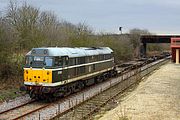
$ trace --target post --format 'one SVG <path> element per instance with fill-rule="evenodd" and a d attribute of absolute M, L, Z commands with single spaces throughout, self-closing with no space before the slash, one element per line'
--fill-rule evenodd
<path fill-rule="evenodd" d="M 60 103 L 58 103 L 58 115 L 60 112 Z"/>
<path fill-rule="evenodd" d="M 179 64 L 179 49 L 176 49 L 176 64 Z"/>
<path fill-rule="evenodd" d="M 143 47 L 144 57 L 146 57 L 146 47 L 147 47 L 146 43 L 143 43 Z"/>
<path fill-rule="evenodd" d="M 39 111 L 39 120 L 41 120 L 40 113 Z"/>

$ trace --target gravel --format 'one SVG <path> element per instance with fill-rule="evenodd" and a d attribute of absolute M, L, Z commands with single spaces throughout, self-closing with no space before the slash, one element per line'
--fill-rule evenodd
<path fill-rule="evenodd" d="M 30 99 L 29 95 L 26 94 L 26 95 L 18 97 L 15 98 L 15 99 L 3 102 L 0 104 L 0 112 L 7 110 L 20 105 L 26 103 L 26 102 L 31 100 L 31 97 Z"/>

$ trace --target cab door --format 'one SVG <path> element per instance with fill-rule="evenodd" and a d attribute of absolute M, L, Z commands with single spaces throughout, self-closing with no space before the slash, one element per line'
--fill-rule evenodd
<path fill-rule="evenodd" d="M 63 81 L 68 79 L 68 67 L 69 57 L 67 56 L 63 56 L 61 57 L 62 59 L 62 64 L 63 62 L 62 67 L 63 69 L 62 74 L 63 76 L 62 77 Z"/>

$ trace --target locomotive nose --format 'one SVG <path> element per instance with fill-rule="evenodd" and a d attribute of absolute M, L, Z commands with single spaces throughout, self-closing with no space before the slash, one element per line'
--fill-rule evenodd
<path fill-rule="evenodd" d="M 45 69 L 40 70 L 36 70 L 31 69 L 27 70 L 24 70 L 24 81 L 27 82 L 33 82 L 37 84 L 42 83 L 52 83 L 52 71 L 48 70 L 43 70 Z"/>

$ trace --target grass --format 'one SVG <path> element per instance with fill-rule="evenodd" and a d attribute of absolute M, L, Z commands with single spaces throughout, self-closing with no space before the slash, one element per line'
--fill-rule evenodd
<path fill-rule="evenodd" d="M 25 93 L 20 91 L 19 89 L 22 83 L 23 82 L 19 79 L 14 77 L 12 78 L 7 79 L 9 80 L 0 80 L 0 102 L 6 101 L 16 98 L 16 97 L 24 95 Z"/>
<path fill-rule="evenodd" d="M 11 89 L 1 90 L 0 93 L 0 102 L 7 101 L 15 98 L 19 96 L 21 96 L 25 94 L 25 92 L 22 92 L 18 89 L 20 88 L 13 88 Z"/>
<path fill-rule="evenodd" d="M 129 120 L 128 116 L 127 118 L 127 114 L 126 107 L 125 106 L 121 106 L 121 104 L 119 104 L 120 108 L 116 110 L 115 111 L 116 116 L 117 114 L 118 120 Z"/>

